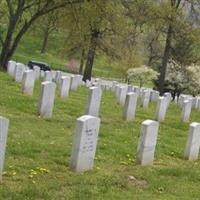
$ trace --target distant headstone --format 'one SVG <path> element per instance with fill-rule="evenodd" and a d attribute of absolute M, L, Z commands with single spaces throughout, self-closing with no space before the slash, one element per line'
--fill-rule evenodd
<path fill-rule="evenodd" d="M 135 114 L 137 103 L 137 99 L 138 95 L 135 93 L 131 92 L 127 94 L 126 97 L 125 105 L 124 107 L 123 118 L 128 121 L 133 120 L 135 118 Z"/>
<path fill-rule="evenodd" d="M 43 78 L 44 78 L 45 72 L 46 71 L 42 70 L 40 72 L 40 77 Z"/>
<path fill-rule="evenodd" d="M 168 99 L 165 98 L 167 97 L 159 97 L 157 104 L 156 113 L 156 120 L 160 122 L 164 120 L 166 115 L 167 107 L 168 103 Z"/>
<path fill-rule="evenodd" d="M 29 70 L 25 71 L 23 75 L 22 86 L 22 92 L 27 95 L 30 95 L 30 97 L 33 93 L 35 81 L 35 74 L 33 70 Z"/>
<path fill-rule="evenodd" d="M 60 71 L 56 71 L 54 80 L 55 80 L 56 83 L 60 84 L 61 76 L 62 76 L 62 72 Z"/>
<path fill-rule="evenodd" d="M 83 116 L 77 119 L 76 130 L 74 137 L 70 164 L 70 168 L 75 171 L 77 172 L 81 172 L 91 170 L 93 169 L 95 155 L 98 137 L 99 130 L 100 124 L 100 119 L 92 116 L 86 115 Z"/>
<path fill-rule="evenodd" d="M 191 124 L 190 127 L 189 133 L 186 145 L 184 154 L 184 158 L 188 160 L 197 160 L 198 158 L 199 151 L 200 145 L 200 123 L 197 123 L 195 122 Z"/>
<path fill-rule="evenodd" d="M 185 122 L 189 121 L 192 107 L 192 102 L 189 100 L 185 100 L 183 103 L 182 107 L 182 111 L 181 118 L 183 122 Z"/>
<path fill-rule="evenodd" d="M 45 117 L 50 118 L 52 115 L 54 104 L 55 95 L 56 85 L 55 83 L 47 81 L 43 82 L 42 81 L 42 86 L 40 96 L 38 107 L 39 114 L 43 117 Z"/>
<path fill-rule="evenodd" d="M 111 90 L 114 94 L 116 86 L 117 85 L 117 81 L 113 81 L 112 83 Z"/>
<path fill-rule="evenodd" d="M 67 76 L 63 76 L 61 77 L 60 90 L 60 97 L 63 99 L 67 98 L 69 94 L 70 86 L 70 84 L 71 78 Z"/>
<path fill-rule="evenodd" d="M 154 159 L 154 155 L 157 139 L 158 131 L 159 127 L 159 123 L 155 121 L 149 120 L 147 120 L 143 122 L 141 128 L 139 141 L 137 149 L 137 154 L 136 158 L 137 162 L 138 163 L 142 165 L 147 165 L 152 164 Z"/>
<path fill-rule="evenodd" d="M 179 97 L 178 101 L 178 105 L 182 108 L 183 104 L 183 102 L 189 99 L 190 97 L 188 95 L 184 95 L 182 93 Z"/>
<path fill-rule="evenodd" d="M 90 115 L 93 116 L 98 117 L 99 113 L 100 106 L 101 102 L 102 91 L 100 87 L 90 87 L 89 92 L 89 94 L 87 102 L 86 111 L 86 115 Z"/>
<path fill-rule="evenodd" d="M 199 112 L 200 110 L 200 97 L 198 97 L 197 108 Z"/>
<path fill-rule="evenodd" d="M 193 106 L 191 107 L 196 109 L 198 104 L 198 98 L 196 97 L 192 97 L 188 99 L 191 100 L 192 105 Z"/>
<path fill-rule="evenodd" d="M 2 178 L 4 163 L 5 157 L 6 145 L 7 137 L 8 133 L 9 121 L 8 119 L 0 116 L 0 182 L 2 182 Z"/>
<path fill-rule="evenodd" d="M 87 80 L 86 81 L 86 87 L 91 87 L 92 85 L 91 81 Z"/>
<path fill-rule="evenodd" d="M 159 92 L 155 90 L 152 90 L 150 96 L 150 101 L 153 102 L 157 102 L 160 96 L 159 97 Z"/>
<path fill-rule="evenodd" d="M 75 91 L 78 89 L 79 83 L 79 77 L 76 75 L 72 75 L 71 77 L 71 81 L 70 90 Z"/>
<path fill-rule="evenodd" d="M 133 86 L 132 85 L 128 85 L 128 88 L 127 93 L 134 92 Z"/>
<path fill-rule="evenodd" d="M 52 72 L 50 71 L 45 71 L 44 77 L 44 81 L 52 81 L 53 77 Z"/>
<path fill-rule="evenodd" d="M 35 80 L 38 80 L 40 77 L 40 67 L 36 66 L 33 66 L 33 68 L 35 75 Z"/>
<path fill-rule="evenodd" d="M 16 82 L 22 82 L 23 74 L 25 70 L 25 65 L 20 63 L 17 63 L 15 68 L 15 72 L 14 79 Z"/>
<path fill-rule="evenodd" d="M 121 86 L 120 88 L 119 86 L 118 97 L 118 103 L 123 106 L 124 106 L 126 98 L 127 90 L 128 89 L 127 86 Z"/>
<path fill-rule="evenodd" d="M 140 93 L 140 87 L 136 86 L 134 86 L 134 91 L 139 97 Z"/>
<path fill-rule="evenodd" d="M 144 109 L 148 108 L 149 103 L 150 99 L 150 91 L 149 90 L 145 90 L 143 93 L 142 97 L 141 98 L 142 102 L 142 106 Z"/>
<path fill-rule="evenodd" d="M 14 61 L 8 61 L 7 70 L 8 74 L 12 77 L 14 77 L 15 73 L 16 62 Z"/>
<path fill-rule="evenodd" d="M 166 99 L 167 107 L 170 105 L 172 97 L 171 93 L 167 92 L 163 94 L 165 95 L 164 96 Z"/>

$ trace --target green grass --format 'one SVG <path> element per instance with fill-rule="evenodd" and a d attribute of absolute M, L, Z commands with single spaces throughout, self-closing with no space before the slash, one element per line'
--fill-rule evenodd
<path fill-rule="evenodd" d="M 66 65 L 69 61 L 67 58 L 67 54 L 63 52 L 65 52 L 63 45 L 62 37 L 58 34 L 55 34 L 55 36 L 49 39 L 48 51 L 44 54 L 40 53 L 42 42 L 41 34 L 36 35 L 28 34 L 27 34 L 20 43 L 12 59 L 18 62 L 21 62 L 26 64 L 31 60 L 36 60 L 48 63 L 53 69 L 57 69 L 67 71 Z M 96 77 L 102 77 L 120 79 L 125 79 L 125 75 L 124 73 L 117 63 L 112 62 L 105 56 L 100 55 L 96 55 L 94 62 L 93 69 L 93 76 Z M 75 59 L 79 62 L 78 56 L 71 57 Z"/>
<path fill-rule="evenodd" d="M 34 92 L 34 96 L 30 97 L 22 95 L 20 84 L 15 83 L 7 74 L 0 72 L 0 115 L 10 119 L 10 123 L 3 179 L 3 183 L 0 187 L 0 199 L 13 200 L 39 200 L 72 199 L 89 200 L 120 199 L 141 200 L 146 199 L 153 200 L 157 199 L 164 200 L 187 199 L 192 199 L 196 200 L 200 198 L 199 181 L 200 183 L 200 161 L 192 162 L 184 161 L 183 154 L 189 127 L 189 123 L 182 123 L 180 120 L 181 111 L 176 105 L 172 104 L 169 109 L 166 119 L 160 126 L 154 165 L 145 167 L 136 164 L 135 158 L 141 123 L 147 119 L 154 119 L 155 106 L 152 102 L 147 110 L 143 110 L 138 104 L 135 121 L 129 122 L 122 121 L 122 109 L 116 102 L 116 100 L 110 92 L 104 92 L 101 104 L 100 116 L 101 120 L 101 124 L 94 168 L 94 170 L 83 173 L 78 173 L 72 172 L 69 168 L 69 164 L 71 152 L 73 135 L 76 123 L 76 118 L 84 114 L 85 106 L 87 98 L 87 89 L 83 87 L 76 92 L 71 92 L 69 97 L 66 101 L 62 101 L 57 95 L 55 102 L 53 117 L 49 119 L 40 118 L 37 114 L 37 105 L 40 88 L 40 81 L 37 82 Z M 193 110 L 190 123 L 200 119 L 200 113 Z M 130 180 L 128 176 L 134 176 L 138 181 Z"/>

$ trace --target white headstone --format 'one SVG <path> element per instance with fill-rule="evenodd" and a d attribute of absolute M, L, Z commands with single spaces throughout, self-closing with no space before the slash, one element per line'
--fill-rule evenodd
<path fill-rule="evenodd" d="M 60 84 L 61 76 L 62 76 L 62 72 L 60 71 L 56 71 L 54 80 L 55 80 L 56 83 Z"/>
<path fill-rule="evenodd" d="M 47 81 L 43 82 L 42 81 L 42 85 L 40 97 L 38 107 L 39 114 L 43 117 L 49 117 L 49 119 L 52 115 L 54 104 L 55 95 L 56 85 L 55 83 Z"/>
<path fill-rule="evenodd" d="M 158 131 L 159 127 L 159 123 L 155 121 L 149 120 L 147 120 L 143 122 L 141 128 L 139 141 L 137 149 L 137 154 L 136 159 L 139 164 L 143 165 L 147 165 L 152 164 L 154 159 L 154 155 L 157 139 Z"/>
<path fill-rule="evenodd" d="M 152 90 L 150 96 L 150 101 L 153 102 L 157 102 L 159 98 L 159 92 L 154 90 Z"/>
<path fill-rule="evenodd" d="M 189 121 L 192 107 L 192 102 L 189 100 L 185 100 L 182 105 L 182 109 L 181 118 L 183 122 L 185 122 Z"/>
<path fill-rule="evenodd" d="M 35 74 L 33 70 L 29 70 L 25 71 L 23 75 L 22 86 L 22 92 L 27 95 L 30 95 L 30 97 L 33 93 L 35 81 Z"/>
<path fill-rule="evenodd" d="M 172 97 L 171 93 L 167 92 L 165 94 L 164 92 L 164 97 L 166 98 L 167 108 L 170 104 L 172 99 Z"/>
<path fill-rule="evenodd" d="M 78 75 L 72 75 L 71 77 L 71 81 L 70 90 L 75 91 L 78 89 L 79 83 L 79 77 L 76 76 Z"/>
<path fill-rule="evenodd" d="M 8 119 L 0 116 L 0 182 L 2 182 L 2 176 L 4 164 L 5 156 L 6 145 L 7 137 L 8 133 L 9 121 Z"/>
<path fill-rule="evenodd" d="M 200 97 L 198 97 L 197 108 L 199 112 L 200 110 Z"/>
<path fill-rule="evenodd" d="M 149 90 L 145 90 L 143 93 L 141 101 L 142 101 L 142 106 L 144 109 L 148 108 L 149 103 L 150 99 L 150 91 Z"/>
<path fill-rule="evenodd" d="M 46 71 L 42 70 L 40 72 L 40 77 L 43 78 L 44 78 L 45 72 Z"/>
<path fill-rule="evenodd" d="M 22 82 L 23 74 L 25 70 L 25 65 L 21 63 L 17 63 L 15 69 L 15 73 L 14 78 L 16 82 Z"/>
<path fill-rule="evenodd" d="M 126 99 L 124 109 L 123 118 L 128 121 L 133 120 L 135 118 L 135 114 L 137 103 L 137 99 L 138 95 L 135 93 L 131 92 L 126 95 Z"/>
<path fill-rule="evenodd" d="M 111 88 L 111 90 L 114 94 L 116 86 L 117 85 L 117 81 L 113 81 Z"/>
<path fill-rule="evenodd" d="M 67 76 L 63 76 L 61 77 L 60 90 L 60 97 L 63 99 L 67 98 L 69 94 L 70 86 L 70 84 L 71 78 Z"/>
<path fill-rule="evenodd" d="M 33 68 L 35 75 L 35 80 L 38 80 L 40 77 L 40 67 L 36 66 L 33 66 Z"/>
<path fill-rule="evenodd" d="M 167 107 L 168 103 L 168 99 L 165 98 L 167 97 L 159 97 L 157 104 L 156 113 L 156 120 L 160 122 L 164 120 L 166 115 Z"/>
<path fill-rule="evenodd" d="M 127 93 L 134 92 L 133 86 L 132 85 L 128 85 L 128 88 Z"/>
<path fill-rule="evenodd" d="M 121 86 L 120 88 L 119 86 L 118 97 L 118 103 L 123 106 L 124 106 L 126 98 L 127 90 L 128 89 L 127 86 Z"/>
<path fill-rule="evenodd" d="M 89 92 L 89 94 L 87 102 L 86 111 L 86 115 L 90 115 L 93 116 L 98 117 L 101 101 L 102 91 L 100 87 L 90 87 Z"/>
<path fill-rule="evenodd" d="M 71 169 L 77 172 L 81 172 L 94 169 L 93 168 L 93 167 L 95 155 L 97 143 L 99 130 L 100 124 L 100 119 L 92 116 L 86 115 L 83 116 L 77 119 L 76 129 L 74 137 L 73 145 L 72 149 L 71 160 L 70 165 Z"/>
<path fill-rule="evenodd" d="M 136 86 L 134 86 L 134 91 L 139 97 L 140 93 L 140 87 Z"/>
<path fill-rule="evenodd" d="M 44 77 L 44 81 L 52 81 L 53 78 L 52 73 L 51 71 L 45 71 Z"/>
<path fill-rule="evenodd" d="M 12 77 L 14 77 L 15 73 L 16 62 L 14 61 L 8 61 L 7 70 L 8 74 Z"/>
<path fill-rule="evenodd" d="M 184 155 L 185 159 L 190 160 L 197 160 L 198 158 L 199 151 L 200 145 L 200 123 L 197 123 L 195 122 L 191 124 L 190 127 L 189 133 L 185 149 Z"/>

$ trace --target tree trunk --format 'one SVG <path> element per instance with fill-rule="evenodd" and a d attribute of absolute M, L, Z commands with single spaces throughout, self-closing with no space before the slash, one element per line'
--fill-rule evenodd
<path fill-rule="evenodd" d="M 47 26 L 44 31 L 44 34 L 43 37 L 44 35 L 43 40 L 41 51 L 42 55 L 43 54 L 45 53 L 47 48 L 49 35 L 49 27 Z"/>
<path fill-rule="evenodd" d="M 2 46 L 2 48 L 0 56 L 0 69 L 3 70 L 7 70 L 7 64 L 9 60 L 11 57 L 11 49 L 12 37 L 16 24 L 16 19 L 12 18 L 10 18 L 9 25 L 8 27 L 6 36 Z"/>
<path fill-rule="evenodd" d="M 166 41 L 165 47 L 164 54 L 162 61 L 162 65 L 160 69 L 160 74 L 158 86 L 158 89 L 161 95 L 163 95 L 164 87 L 166 73 L 167 65 L 170 55 L 171 49 L 172 36 L 173 32 L 172 29 L 172 25 L 170 24 L 168 29 Z"/>
<path fill-rule="evenodd" d="M 79 73 L 79 74 L 83 74 L 83 70 L 85 57 L 85 49 L 83 48 L 82 50 L 80 62 Z"/>
<path fill-rule="evenodd" d="M 90 43 L 89 49 L 88 51 L 86 64 L 84 72 L 83 81 L 90 80 L 91 80 L 92 70 L 95 54 L 97 45 L 100 32 L 97 30 L 93 30 L 95 31 L 92 31 Z"/>

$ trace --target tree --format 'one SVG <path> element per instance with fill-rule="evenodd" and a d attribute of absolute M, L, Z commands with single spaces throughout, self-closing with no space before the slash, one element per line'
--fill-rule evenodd
<path fill-rule="evenodd" d="M 52 12 L 52 11 L 63 7 L 72 3 L 79 3 L 83 1 L 81 0 L 71 0 L 67 1 L 63 0 L 57 0 L 56 2 L 53 0 L 17 0 L 13 1 L 9 0 L 4 0 L 6 1 L 5 6 L 6 11 L 7 9 L 8 17 L 8 23 L 7 30 L 3 36 L 3 38 L 1 41 L 2 47 L 0 57 L 0 69 L 2 69 L 6 70 L 8 61 L 12 56 L 16 49 L 20 41 L 24 35 L 27 31 L 37 19 L 46 14 Z"/>
<path fill-rule="evenodd" d="M 174 41 L 179 40 L 180 42 L 180 37 L 184 37 L 185 34 L 190 34 L 190 31 L 192 31 L 194 27 L 192 26 L 193 22 L 193 19 L 191 18 L 191 14 L 195 14 L 194 13 L 190 8 L 192 5 L 194 9 L 195 2 L 199 4 L 198 1 L 194 0 L 170 0 L 170 4 L 168 12 L 165 18 L 165 23 L 167 27 L 166 38 L 164 50 L 161 67 L 160 68 L 160 74 L 158 88 L 158 89 L 162 95 L 163 94 L 165 81 L 167 66 L 168 60 L 169 62 L 170 57 L 173 57 L 173 49 Z M 167 6 L 163 3 L 163 7 L 165 10 Z M 187 41 L 191 40 L 187 36 Z M 186 43 L 186 40 L 181 42 Z M 184 31 L 184 34 L 180 34 L 183 33 Z M 187 46 L 188 44 L 184 45 Z"/>
<path fill-rule="evenodd" d="M 54 11 L 52 11 L 52 12 L 41 18 L 41 23 L 39 23 L 40 29 L 42 30 L 43 38 L 41 49 L 41 53 L 45 53 L 48 45 L 49 36 L 55 31 L 56 31 L 58 27 L 57 26 L 59 16 L 58 18 L 58 12 Z"/>
<path fill-rule="evenodd" d="M 132 68 L 127 71 L 127 80 L 128 82 L 133 81 L 139 81 L 140 88 L 141 87 L 145 84 L 144 83 L 150 82 L 148 81 L 152 81 L 156 79 L 157 79 L 157 78 L 159 74 L 155 71 L 149 67 L 142 65 L 144 66 L 142 66 L 138 68 Z"/>

